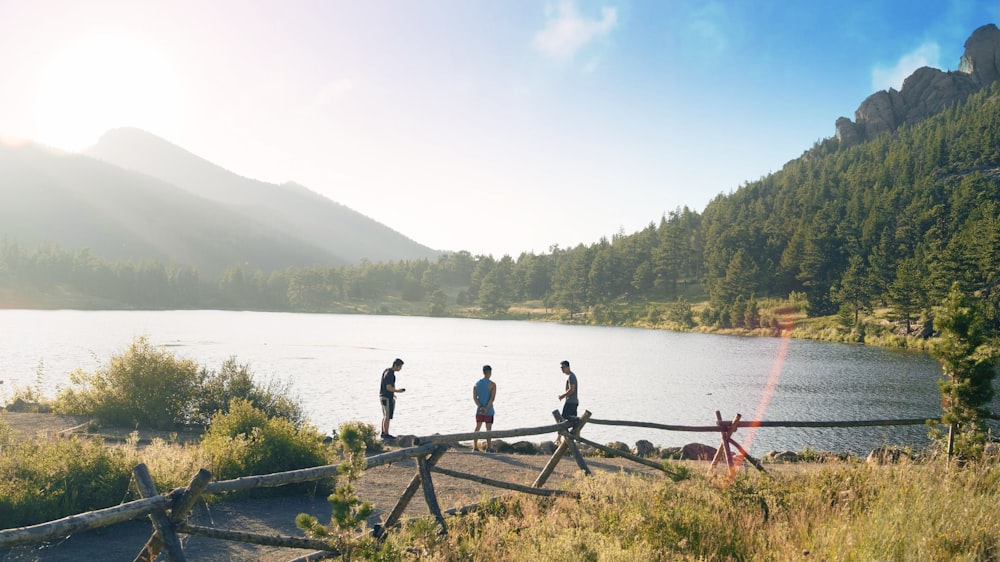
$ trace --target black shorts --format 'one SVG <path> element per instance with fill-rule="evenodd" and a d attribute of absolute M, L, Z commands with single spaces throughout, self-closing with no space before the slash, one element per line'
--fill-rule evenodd
<path fill-rule="evenodd" d="M 568 402 L 564 404 L 561 416 L 564 420 L 568 420 L 578 418 L 577 413 L 578 403 L 570 403 Z"/>
<path fill-rule="evenodd" d="M 395 404 L 395 397 L 380 396 L 380 399 L 383 415 L 387 419 L 393 419 L 394 408 Z"/>

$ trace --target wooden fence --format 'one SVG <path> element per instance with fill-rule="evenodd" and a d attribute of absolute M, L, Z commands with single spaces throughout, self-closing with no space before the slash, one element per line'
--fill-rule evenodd
<path fill-rule="evenodd" d="M 410 458 L 416 459 L 417 471 L 386 518 L 372 530 L 377 538 L 397 525 L 412 498 L 420 488 L 429 511 L 439 525 L 442 533 L 446 533 L 445 516 L 466 513 L 477 508 L 478 504 L 442 511 L 435 495 L 432 473 L 478 482 L 496 488 L 543 496 L 566 495 L 577 497 L 576 492 L 544 488 L 545 483 L 567 451 L 571 453 L 580 469 L 588 476 L 591 472 L 577 445 L 581 443 L 615 456 L 670 473 L 670 468 L 665 464 L 583 438 L 579 433 L 588 424 L 640 427 L 670 431 L 720 433 L 722 442 L 711 465 L 711 471 L 724 459 L 730 471 L 736 470 L 744 458 L 763 472 L 763 466 L 746 452 L 732 437 L 739 428 L 762 427 L 847 427 L 920 425 L 938 421 L 926 418 L 891 420 L 828 421 L 743 421 L 738 413 L 732 421 L 727 421 L 716 411 L 716 425 L 686 426 L 634 421 L 593 419 L 589 410 L 576 420 L 564 420 L 554 411 L 555 424 L 540 427 L 415 437 L 413 446 L 368 457 L 367 468 L 384 465 Z M 261 545 L 307 549 L 316 551 L 296 560 L 315 560 L 339 554 L 324 541 L 300 537 L 263 535 L 191 524 L 186 521 L 191 511 L 203 494 L 216 494 L 314 481 L 335 477 L 338 473 L 338 464 L 213 482 L 210 473 L 202 468 L 187 486 L 163 493 L 157 491 L 145 465 L 138 465 L 132 470 L 142 499 L 45 523 L 0 531 L 0 549 L 39 543 L 144 517 L 150 517 L 153 529 L 147 543 L 136 556 L 135 561 L 152 561 L 163 551 L 171 562 L 186 561 L 178 533 Z M 560 442 L 531 487 L 438 467 L 437 463 L 453 444 L 474 439 L 522 437 L 558 433 Z"/>

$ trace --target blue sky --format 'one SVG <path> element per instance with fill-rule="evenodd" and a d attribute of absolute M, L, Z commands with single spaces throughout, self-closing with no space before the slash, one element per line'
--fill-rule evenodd
<path fill-rule="evenodd" d="M 997 22 L 1000 1 L 759 1 L 469 1 L 465 0 L 301 1 L 0 1 L 0 135 L 8 140 L 29 139 L 67 150 L 80 150 L 112 127 L 133 126 L 152 132 L 236 173 L 274 183 L 294 181 L 381 222 L 430 247 L 499 256 L 592 243 L 621 231 L 632 233 L 682 205 L 700 212 L 712 198 L 777 170 L 823 138 L 833 137 L 838 116 L 852 117 L 862 100 L 877 90 L 901 86 L 903 78 L 920 66 L 957 70 L 964 42 L 978 26 Z"/>

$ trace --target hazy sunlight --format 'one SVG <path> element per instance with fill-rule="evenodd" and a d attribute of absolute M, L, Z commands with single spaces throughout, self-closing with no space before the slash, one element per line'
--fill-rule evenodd
<path fill-rule="evenodd" d="M 183 106 L 180 81 L 172 65 L 162 54 L 140 40 L 125 36 L 98 35 L 71 44 L 52 58 L 44 70 L 36 100 L 36 141 L 65 150 L 78 151 L 95 143 L 101 135 L 111 129 L 124 126 L 137 127 L 169 139 L 178 137 Z"/>

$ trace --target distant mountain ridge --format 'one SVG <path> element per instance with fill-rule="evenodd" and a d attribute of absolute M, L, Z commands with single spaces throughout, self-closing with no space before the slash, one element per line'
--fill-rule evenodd
<path fill-rule="evenodd" d="M 134 129 L 119 129 L 106 134 L 87 154 L 69 154 L 33 144 L 0 146 L 0 237 L 29 249 L 48 242 L 70 251 L 88 249 L 95 256 L 111 260 L 153 261 L 195 267 L 206 277 L 215 277 L 228 267 L 237 264 L 248 270 L 273 270 L 293 266 L 336 266 L 360 263 L 364 258 L 374 262 L 435 257 L 440 253 L 413 241 L 394 230 L 296 184 L 275 185 L 240 177 L 150 134 Z"/>
<path fill-rule="evenodd" d="M 153 261 L 197 267 L 203 274 L 215 276 L 229 265 L 240 264 L 264 270 L 317 263 L 344 263 L 335 256 L 292 239 L 288 235 L 251 221 L 223 205 L 198 197 L 160 180 L 80 155 L 63 153 L 35 145 L 0 146 L 0 236 L 24 249 L 51 243 L 70 251 L 89 249 L 92 255 L 111 260 Z"/>
<path fill-rule="evenodd" d="M 292 183 L 277 185 L 242 177 L 147 132 L 131 128 L 120 128 L 108 132 L 92 147 L 83 152 L 88 155 L 126 169 L 131 169 L 160 179 L 189 192 L 227 206 L 246 216 L 319 248 L 349 263 L 358 263 L 366 259 L 373 262 L 427 258 L 436 258 L 440 253 L 416 242 L 377 221 L 330 200 L 300 185 Z"/>

